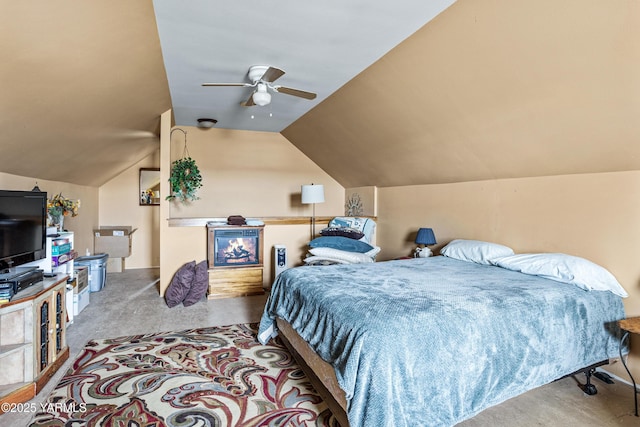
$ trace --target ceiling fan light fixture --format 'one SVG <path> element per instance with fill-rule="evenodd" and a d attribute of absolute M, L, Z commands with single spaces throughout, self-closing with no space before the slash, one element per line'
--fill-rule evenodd
<path fill-rule="evenodd" d="M 257 90 L 253 94 L 252 98 L 254 103 L 259 106 L 263 106 L 268 105 L 271 101 L 271 95 L 268 93 L 266 84 L 261 83 L 257 85 Z"/>
<path fill-rule="evenodd" d="M 259 106 L 263 106 L 268 105 L 271 101 L 271 95 L 268 93 L 255 92 L 253 95 L 253 100 L 255 104 Z"/>
<path fill-rule="evenodd" d="M 203 128 L 211 128 L 215 126 L 217 122 L 217 120 L 209 118 L 199 118 L 198 120 L 197 118 L 198 126 L 198 127 Z"/>

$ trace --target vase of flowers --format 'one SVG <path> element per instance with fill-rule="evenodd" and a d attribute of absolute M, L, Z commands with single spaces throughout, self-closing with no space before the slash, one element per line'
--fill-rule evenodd
<path fill-rule="evenodd" d="M 58 229 L 58 231 L 63 231 L 64 223 L 64 216 L 70 216 L 74 217 L 78 215 L 80 204 L 80 200 L 74 200 L 66 198 L 60 193 L 47 200 L 47 212 L 50 224 Z"/>

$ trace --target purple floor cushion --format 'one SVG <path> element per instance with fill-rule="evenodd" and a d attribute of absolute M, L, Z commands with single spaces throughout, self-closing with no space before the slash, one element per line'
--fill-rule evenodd
<path fill-rule="evenodd" d="M 205 296 L 208 289 L 208 267 L 206 259 L 205 261 L 202 261 L 195 266 L 195 277 L 192 283 L 188 293 L 186 297 L 183 302 L 184 306 L 189 306 L 194 304 L 200 300 Z"/>
<path fill-rule="evenodd" d="M 178 269 L 165 293 L 165 298 L 167 305 L 171 308 L 183 302 L 188 295 L 194 281 L 196 262 L 193 261 L 186 263 Z"/>

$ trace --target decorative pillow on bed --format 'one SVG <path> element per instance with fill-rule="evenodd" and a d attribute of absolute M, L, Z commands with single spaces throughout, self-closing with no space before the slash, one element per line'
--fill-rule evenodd
<path fill-rule="evenodd" d="M 561 282 L 575 285 L 586 290 L 592 290 L 609 291 L 624 298 L 629 295 L 608 270 L 586 259 L 560 253 L 542 253 L 540 254 L 520 254 L 506 257 L 496 260 L 495 264 L 500 267 L 524 273 L 539 276 Z"/>
<path fill-rule="evenodd" d="M 374 247 L 364 241 L 351 239 L 346 237 L 338 236 L 323 236 L 315 239 L 308 243 L 311 248 L 321 247 L 325 247 L 343 250 L 344 251 L 357 252 L 364 253 L 372 250 Z"/>
<path fill-rule="evenodd" d="M 178 269 L 171 281 L 170 284 L 165 293 L 165 298 L 167 305 L 171 308 L 183 302 L 190 290 L 195 274 L 195 268 L 196 262 L 192 261 L 187 263 L 186 263 Z"/>
<path fill-rule="evenodd" d="M 498 258 L 513 255 L 514 251 L 510 248 L 499 244 L 487 242 L 472 240 L 457 239 L 452 241 L 448 244 L 440 251 L 441 255 L 465 261 L 469 261 L 481 264 L 489 265 L 494 264 L 490 261 Z"/>
<path fill-rule="evenodd" d="M 313 255 L 331 259 L 336 260 L 344 261 L 350 263 L 369 263 L 374 262 L 373 258 L 369 256 L 364 253 L 345 251 L 328 247 L 318 247 L 316 248 L 312 248 L 308 251 Z"/>
<path fill-rule="evenodd" d="M 376 226 L 376 222 L 369 218 L 355 217 L 335 217 L 329 222 L 328 227 L 333 228 L 348 228 L 355 229 L 360 231 L 365 235 L 362 239 L 368 243 L 371 243 L 373 235 Z"/>
<path fill-rule="evenodd" d="M 365 236 L 361 231 L 347 227 L 329 227 L 321 230 L 320 234 L 323 236 L 340 236 L 349 238 L 357 240 L 361 239 Z"/>

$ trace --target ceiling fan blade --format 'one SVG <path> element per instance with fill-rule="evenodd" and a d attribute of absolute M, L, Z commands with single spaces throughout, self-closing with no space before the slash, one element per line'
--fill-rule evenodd
<path fill-rule="evenodd" d="M 254 85 L 247 83 L 246 83 L 203 83 L 202 86 L 231 86 L 250 87 Z"/>
<path fill-rule="evenodd" d="M 256 105 L 253 99 L 253 92 L 249 95 L 248 99 L 240 104 L 241 106 L 248 107 Z"/>
<path fill-rule="evenodd" d="M 269 83 L 273 82 L 286 73 L 282 70 L 274 67 L 269 67 L 265 72 L 261 78 L 264 82 L 268 82 Z"/>
<path fill-rule="evenodd" d="M 296 89 L 280 86 L 274 86 L 273 89 L 278 92 L 311 100 L 315 99 L 317 95 L 314 93 Z"/>

